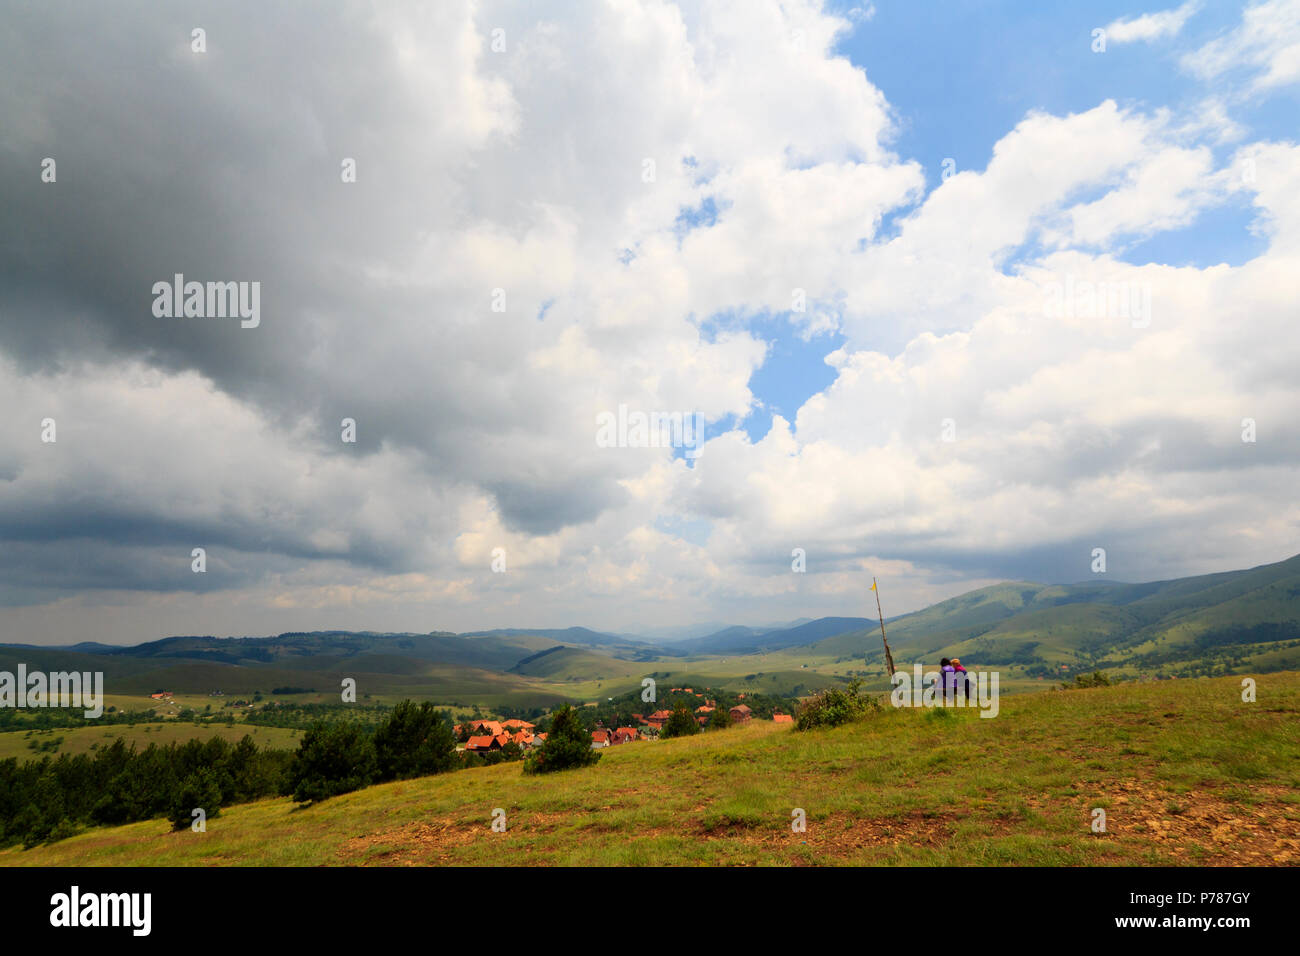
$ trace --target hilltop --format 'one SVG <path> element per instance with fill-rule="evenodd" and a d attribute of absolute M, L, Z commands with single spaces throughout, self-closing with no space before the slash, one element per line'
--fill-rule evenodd
<path fill-rule="evenodd" d="M 1074 669 L 1098 667 L 1129 673 L 1154 672 L 1195 661 L 1191 674 L 1281 670 L 1300 666 L 1300 557 L 1250 569 L 1140 584 L 1093 582 L 1066 586 L 1013 583 L 977 590 L 899 619 L 890 625 L 890 640 L 905 651 L 1027 666 L 1026 671 L 1046 673 L 1063 663 Z"/>
<path fill-rule="evenodd" d="M 887 632 L 897 662 L 957 657 L 986 666 L 1012 667 L 1022 675 L 1050 677 L 1061 671 L 1103 669 L 1124 676 L 1202 676 L 1275 671 L 1300 667 L 1300 555 L 1284 561 L 1244 570 L 1139 584 L 1097 581 L 1063 586 L 1014 581 L 979 589 L 887 621 Z M 883 653 L 874 621 L 865 626 L 812 641 L 801 647 L 809 660 L 864 656 L 868 664 L 882 665 Z M 777 633 L 750 639 L 788 650 L 798 646 Z"/>
<path fill-rule="evenodd" d="M 527 778 L 514 763 L 377 786 L 301 809 L 281 798 L 224 809 L 204 833 L 172 832 L 162 820 L 96 830 L 37 849 L 0 851 L 0 865 L 227 865 L 852 864 L 1054 865 L 1295 864 L 1300 855 L 1300 672 L 1260 677 L 1257 703 L 1243 703 L 1236 678 L 1128 684 L 1098 689 L 1044 692 L 1004 699 L 998 718 L 984 719 L 969 711 L 897 710 L 833 730 L 802 733 L 767 722 L 677 740 L 612 747 L 593 768 Z M 489 823 L 495 807 L 506 811 L 507 832 L 494 834 Z M 1106 811 L 1106 833 L 1090 830 L 1096 807 Z M 806 812 L 807 832 L 790 829 L 794 811 Z"/>

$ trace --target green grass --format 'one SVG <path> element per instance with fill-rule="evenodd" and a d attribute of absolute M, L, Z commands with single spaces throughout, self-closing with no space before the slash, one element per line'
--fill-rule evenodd
<path fill-rule="evenodd" d="M 300 809 L 282 798 L 224 809 L 203 834 L 171 832 L 162 820 L 84 833 L 51 846 L 0 852 L 0 865 L 405 865 L 684 865 L 727 864 L 1051 865 L 1295 863 L 1300 854 L 1300 673 L 1259 677 L 1258 704 L 1241 703 L 1239 679 L 1175 681 L 1004 697 L 997 719 L 981 719 L 975 711 L 886 710 L 880 716 L 833 730 L 802 733 L 766 721 L 671 741 L 611 747 L 593 768 L 527 778 L 516 763 L 379 786 Z M 1106 810 L 1107 833 L 1091 833 L 1092 809 Z M 490 830 L 494 807 L 508 814 L 505 834 Z M 790 829 L 795 808 L 806 811 L 807 832 Z"/>
<path fill-rule="evenodd" d="M 128 725 L 124 724 L 71 728 L 61 728 L 44 731 L 17 731 L 0 733 L 0 760 L 15 756 L 20 762 L 46 755 L 53 757 L 63 753 L 72 755 L 90 752 L 96 746 L 103 747 L 120 737 L 142 750 L 151 743 L 163 746 L 173 742 L 182 743 L 191 739 L 208 740 L 216 735 L 235 743 L 247 733 L 259 747 L 278 749 L 297 749 L 300 732 L 289 729 L 236 724 L 231 728 L 215 721 L 200 727 L 188 722 L 168 721 L 160 723 Z M 61 739 L 59 747 L 40 753 L 28 746 L 33 740 L 38 744 Z"/>

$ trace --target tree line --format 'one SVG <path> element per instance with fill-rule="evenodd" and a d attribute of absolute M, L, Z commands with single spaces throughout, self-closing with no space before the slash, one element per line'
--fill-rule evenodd
<path fill-rule="evenodd" d="M 99 718 L 87 718 L 80 708 L 51 708 L 34 709 L 18 708 L 0 708 L 0 733 L 35 729 L 39 730 L 144 723 L 161 723 L 164 718 L 157 716 L 153 710 L 122 711 L 109 706 Z"/>
<path fill-rule="evenodd" d="M 271 796 L 289 796 L 301 803 L 316 802 L 377 783 L 431 775 L 524 755 L 514 744 L 515 754 L 495 753 L 486 757 L 457 751 L 450 715 L 426 703 L 416 704 L 408 700 L 396 705 L 379 723 L 318 721 L 307 730 L 295 751 L 258 747 L 247 734 L 235 745 L 220 737 L 165 745 L 151 744 L 142 750 L 120 738 L 90 754 L 63 755 L 20 763 L 16 757 L 0 761 L 0 847 L 20 844 L 29 847 L 70 837 L 89 825 L 116 825 L 165 816 L 177 830 L 191 826 L 197 808 L 211 820 L 223 807 Z M 526 773 L 545 772 L 592 764 L 600 757 L 590 751 L 590 737 L 577 718 L 577 712 L 565 705 L 555 713 L 547 743 L 529 754 Z"/>
<path fill-rule="evenodd" d="M 235 745 L 219 737 L 163 746 L 152 744 L 140 751 L 120 738 L 90 754 L 64 755 L 19 763 L 15 757 L 0 761 L 0 847 L 21 843 L 26 847 L 65 838 L 90 825 L 114 825 L 165 816 L 177 827 L 190 825 L 193 809 L 202 808 L 209 818 L 217 815 L 220 807 L 278 793 L 294 753 L 260 748 L 247 736 Z"/>

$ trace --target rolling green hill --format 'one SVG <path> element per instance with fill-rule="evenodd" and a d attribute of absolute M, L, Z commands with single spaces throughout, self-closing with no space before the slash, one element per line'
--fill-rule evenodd
<path fill-rule="evenodd" d="M 233 744 L 247 735 L 260 747 L 275 749 L 297 749 L 301 731 L 286 728 L 254 726 L 240 724 L 230 727 L 217 723 L 197 727 L 192 724 L 174 721 L 165 723 L 67 728 L 43 731 L 0 733 L 0 759 L 13 758 L 23 761 L 38 759 L 44 755 L 75 754 L 89 753 L 120 738 L 142 750 L 150 744 L 161 746 L 195 739 L 205 740 L 218 736 Z"/>
<path fill-rule="evenodd" d="M 630 679 L 644 672 L 644 667 L 586 649 L 557 645 L 523 659 L 510 669 L 510 673 L 562 681 Z"/>
<path fill-rule="evenodd" d="M 674 653 L 700 655 L 749 654 L 807 645 L 824 638 L 869 626 L 871 621 L 861 618 L 827 617 L 789 627 L 765 631 L 740 626 L 727 628 L 702 638 L 680 641 L 671 646 Z"/>
<path fill-rule="evenodd" d="M 389 702 L 408 697 L 446 704 L 531 707 L 546 707 L 563 700 L 563 696 L 524 677 L 458 663 L 440 663 L 419 657 L 387 654 L 300 656 L 278 664 L 232 664 L 218 660 L 177 657 L 140 657 L 90 654 L 35 648 L 0 646 L 0 670 L 15 671 L 20 662 L 32 670 L 58 671 L 62 670 L 103 671 L 105 693 L 139 699 L 147 707 L 149 694 L 161 690 L 204 697 L 220 689 L 228 698 L 268 693 L 276 686 L 302 687 L 313 691 L 313 699 L 337 699 L 343 678 L 355 679 L 358 698 Z"/>
<path fill-rule="evenodd" d="M 1300 555 L 1278 563 L 1252 569 L 1144 584 L 1098 583 L 1047 586 L 1025 582 L 1002 584 L 974 591 L 888 622 L 887 630 L 897 663 L 918 658 L 933 662 L 942 656 L 956 656 L 981 666 L 1014 664 L 1038 673 L 1096 667 L 1130 674 L 1167 672 L 1184 676 L 1300 667 Z M 854 647 L 868 647 L 867 660 L 879 661 L 884 652 L 870 643 L 869 630 L 841 635 L 813 644 L 812 650 L 826 655 Z"/>
<path fill-rule="evenodd" d="M 92 830 L 49 845 L 0 851 L 0 866 L 465 865 L 957 865 L 961 866 L 1198 865 L 1295 865 L 1300 858 L 1300 673 L 1261 677 L 1258 703 L 1243 704 L 1238 679 L 1134 683 L 1090 690 L 1045 692 L 1004 699 L 997 719 L 982 719 L 974 712 L 890 708 L 860 723 L 803 733 L 766 721 L 669 741 L 631 743 L 608 749 L 594 767 L 526 777 L 516 762 L 371 787 L 301 808 L 282 798 L 224 808 L 203 833 L 174 832 L 163 819 Z M 506 811 L 506 832 L 492 832 L 492 807 Z M 1095 808 L 1106 810 L 1106 832 L 1092 832 Z M 798 810 L 806 817 L 806 833 L 791 828 Z"/>

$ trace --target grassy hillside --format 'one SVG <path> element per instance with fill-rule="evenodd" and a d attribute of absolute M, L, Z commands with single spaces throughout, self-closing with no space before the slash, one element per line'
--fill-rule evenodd
<path fill-rule="evenodd" d="M 614 658 L 602 653 L 574 647 L 556 646 L 526 658 L 511 668 L 511 673 L 562 681 L 597 680 L 621 680 L 630 681 L 644 673 L 646 669 L 644 665 Z"/>
<path fill-rule="evenodd" d="M 103 671 L 106 694 L 134 701 L 132 709 L 149 706 L 149 693 L 164 689 L 205 700 L 212 690 L 224 691 L 227 700 L 260 692 L 266 696 L 276 686 L 305 687 L 317 692 L 306 699 L 337 701 L 343 677 L 355 679 L 359 698 L 379 702 L 393 702 L 408 697 L 458 705 L 545 707 L 561 702 L 564 695 L 525 677 L 456 663 L 441 663 L 420 657 L 378 652 L 361 653 L 345 657 L 332 654 L 294 658 L 290 667 L 281 663 L 257 665 L 233 664 L 219 660 L 167 656 L 135 657 L 88 654 L 57 650 L 0 646 L 0 670 L 15 671 L 20 662 L 31 670 L 55 670 Z M 535 652 L 530 649 L 516 649 L 520 657 Z"/>
<path fill-rule="evenodd" d="M 216 735 L 234 744 L 248 734 L 260 748 L 293 750 L 297 748 L 301 733 L 294 729 L 238 724 L 231 728 L 219 723 L 197 726 L 188 722 L 170 721 L 161 723 L 96 727 L 61 728 L 43 731 L 20 731 L 0 733 L 0 760 L 13 757 L 23 761 L 66 754 L 72 755 L 91 752 L 93 748 L 105 746 L 120 737 L 142 750 L 152 743 L 161 746 L 196 739 L 205 741 Z"/>
<path fill-rule="evenodd" d="M 672 646 L 675 653 L 710 655 L 741 655 L 811 644 L 824 638 L 869 626 L 871 622 L 863 618 L 828 617 L 785 628 L 765 632 L 743 627 L 732 627 L 701 638 L 681 641 Z"/>
<path fill-rule="evenodd" d="M 161 820 L 89 832 L 50 846 L 0 852 L 0 865 L 99 865 L 750 864 L 1055 865 L 1296 864 L 1300 849 L 1300 672 L 1261 676 L 1257 703 L 1243 704 L 1237 678 L 1158 682 L 1003 698 L 999 717 L 981 720 L 974 712 L 890 709 L 866 722 L 807 734 L 766 722 L 686 739 L 612 747 L 595 767 L 537 778 L 511 763 L 376 787 L 301 809 L 282 799 L 225 809 L 203 833 L 171 833 Z M 507 832 L 493 833 L 490 826 L 493 808 L 506 810 Z M 1107 833 L 1091 833 L 1094 807 L 1107 811 Z M 806 811 L 807 833 L 791 832 L 794 809 Z"/>
<path fill-rule="evenodd" d="M 1161 672 L 1186 676 L 1300 668 L 1300 555 L 1282 562 L 1252 569 L 1142 584 L 1095 582 L 1064 586 L 1017 582 L 980 589 L 889 622 L 888 631 L 897 661 L 957 656 L 984 666 L 1016 665 L 1031 673 L 1049 673 L 1064 664 L 1071 670 L 1102 668 L 1130 676 Z M 865 633 L 840 635 L 813 645 L 812 651 L 827 654 L 854 646 L 867 646 Z M 872 649 L 867 659 L 879 658 L 880 651 Z"/>

